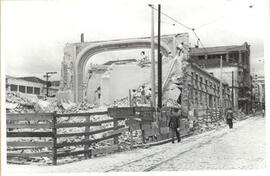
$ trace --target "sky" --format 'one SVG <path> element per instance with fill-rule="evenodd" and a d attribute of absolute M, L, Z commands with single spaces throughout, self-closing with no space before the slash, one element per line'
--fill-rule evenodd
<path fill-rule="evenodd" d="M 106 40 L 123 38 L 142 37 L 150 36 L 151 22 L 151 10 L 148 6 L 149 3 L 156 5 L 160 2 L 162 12 L 167 14 L 183 24 L 195 29 L 205 47 L 229 45 L 240 45 L 247 41 L 251 46 L 251 71 L 260 74 L 264 74 L 264 49 L 265 27 L 268 13 L 267 4 L 267 0 L 192 0 L 187 1 L 171 0 L 143 0 L 139 1 L 131 0 L 90 0 L 86 1 L 80 0 L 26 0 L 22 1 L 4 1 L 1 5 L 1 56 L 4 67 L 5 73 L 12 76 L 35 76 L 42 77 L 47 71 L 56 71 L 59 73 L 51 78 L 54 79 L 60 79 L 61 62 L 64 54 L 63 50 L 66 43 L 80 42 L 80 34 L 84 33 L 86 41 Z M 170 34 L 188 32 L 190 37 L 190 44 L 196 44 L 196 39 L 192 32 L 162 15 L 161 22 L 161 34 Z M 98 54 L 93 57 L 90 62 L 98 63 L 102 63 L 111 59 L 123 59 L 140 57 L 133 51 L 121 51 L 119 52 L 110 52 Z M 157 12 L 154 17 L 157 19 Z M 155 31 L 157 34 L 157 27 Z"/>

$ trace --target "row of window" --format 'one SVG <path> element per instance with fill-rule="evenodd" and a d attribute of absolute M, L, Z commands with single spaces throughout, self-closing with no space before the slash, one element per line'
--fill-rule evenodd
<path fill-rule="evenodd" d="M 32 94 L 40 95 L 40 88 L 36 87 L 31 87 L 19 85 L 11 84 L 10 86 L 10 90 L 16 92 L 19 90 L 19 92 L 23 93 Z"/>
<path fill-rule="evenodd" d="M 196 85 L 198 87 L 200 86 L 202 89 L 204 84 L 205 88 L 206 91 L 208 87 L 211 89 L 213 89 L 215 91 L 219 91 L 220 89 L 220 88 L 219 84 L 211 81 L 209 81 L 205 78 L 203 81 L 203 77 L 200 76 L 200 79 L 198 74 L 193 74 L 195 73 L 194 72 L 191 72 L 191 76 L 190 74 L 193 84 Z M 223 87 L 223 93 L 226 93 L 224 92 L 225 90 Z M 228 90 L 225 91 L 228 92 Z M 195 77 L 193 76 L 195 75 Z"/>

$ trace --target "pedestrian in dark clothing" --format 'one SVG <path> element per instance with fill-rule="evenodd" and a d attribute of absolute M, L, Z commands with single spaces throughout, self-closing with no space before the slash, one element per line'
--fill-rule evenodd
<path fill-rule="evenodd" d="M 170 116 L 169 122 L 168 125 L 170 128 L 171 133 L 172 137 L 172 143 L 174 143 L 174 138 L 175 134 L 176 134 L 178 142 L 182 141 L 181 140 L 179 131 L 180 124 L 179 119 L 180 121 L 180 114 L 179 116 L 178 110 L 177 108 L 173 108 L 171 113 Z"/>
<path fill-rule="evenodd" d="M 230 129 L 234 128 L 233 127 L 233 119 L 235 119 L 233 115 L 233 113 L 232 108 L 229 108 L 227 112 L 226 117 L 227 124 L 228 124 Z"/>

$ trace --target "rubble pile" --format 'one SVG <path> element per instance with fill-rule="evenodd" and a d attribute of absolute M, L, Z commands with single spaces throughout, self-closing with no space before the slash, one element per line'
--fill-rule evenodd
<path fill-rule="evenodd" d="M 9 113 L 22 113 L 31 112 L 35 112 L 34 105 L 34 103 L 28 99 L 26 98 L 20 97 L 18 93 L 12 92 L 8 92 L 6 95 L 6 111 Z"/>

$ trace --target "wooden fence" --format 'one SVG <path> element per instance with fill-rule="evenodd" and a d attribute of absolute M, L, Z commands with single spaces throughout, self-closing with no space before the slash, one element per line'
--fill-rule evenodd
<path fill-rule="evenodd" d="M 118 138 L 121 134 L 124 128 L 124 125 L 118 125 L 119 119 L 113 118 L 109 118 L 105 120 L 96 121 L 92 122 L 90 117 L 98 115 L 106 115 L 107 111 L 103 112 L 87 113 L 79 113 L 61 114 L 53 113 L 19 114 L 7 114 L 6 122 L 7 126 L 7 138 L 10 140 L 6 143 L 8 148 L 12 148 L 12 151 L 28 149 L 37 149 L 47 148 L 46 152 L 34 152 L 24 153 L 8 152 L 6 157 L 47 157 L 52 158 L 53 165 L 57 165 L 57 159 L 61 157 L 74 156 L 83 154 L 86 158 L 106 152 L 112 152 L 118 149 Z M 113 140 L 113 145 L 106 147 L 95 149 L 89 149 L 91 144 L 100 142 L 109 139 Z M 71 128 L 74 127 L 83 127 L 85 128 L 83 132 L 76 132 L 66 133 L 61 133 L 57 132 L 65 128 Z M 84 149 L 77 151 L 63 151 L 59 150 L 69 146 L 84 146 Z M 98 126 L 109 123 L 113 123 L 112 127 L 91 131 L 89 127 Z M 82 122 L 66 123 L 60 118 L 71 118 L 73 117 L 80 118 Z M 106 136 L 100 138 L 94 139 L 89 138 L 90 135 L 98 134 L 106 132 Z M 83 137 L 79 141 L 61 140 L 61 138 L 68 139 L 72 137 Z M 32 140 L 24 142 L 25 138 L 31 138 Z M 14 141 L 10 141 L 13 137 Z M 58 142 L 59 140 L 63 142 Z M 38 137 L 38 141 L 36 137 Z"/>

